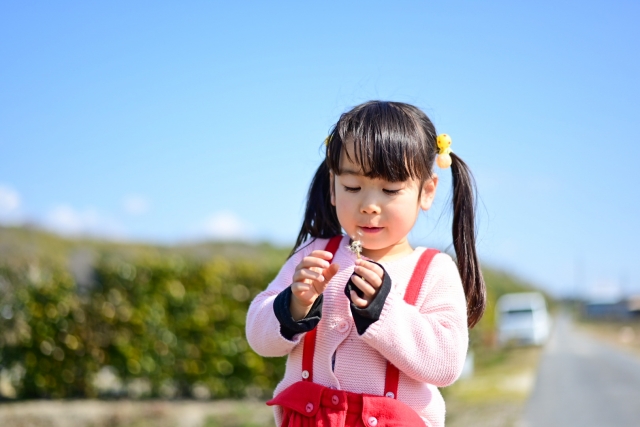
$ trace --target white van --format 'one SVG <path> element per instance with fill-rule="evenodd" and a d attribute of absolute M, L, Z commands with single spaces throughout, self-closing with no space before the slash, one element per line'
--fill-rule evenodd
<path fill-rule="evenodd" d="M 497 306 L 497 318 L 498 342 L 501 346 L 511 342 L 518 344 L 526 344 L 541 345 L 545 343 L 549 335 L 550 327 L 550 318 L 546 306 L 545 300 L 542 294 L 535 292 L 530 293 L 517 293 L 505 294 L 498 299 Z"/>

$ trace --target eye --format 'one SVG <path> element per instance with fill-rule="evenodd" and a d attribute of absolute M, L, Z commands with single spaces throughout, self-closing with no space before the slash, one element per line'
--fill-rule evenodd
<path fill-rule="evenodd" d="M 402 190 L 398 189 L 394 190 L 387 189 L 383 189 L 383 191 L 385 194 L 392 195 L 396 195 Z"/>
<path fill-rule="evenodd" d="M 345 191 L 347 192 L 354 193 L 359 191 L 361 189 L 358 187 L 352 187 L 344 186 Z"/>

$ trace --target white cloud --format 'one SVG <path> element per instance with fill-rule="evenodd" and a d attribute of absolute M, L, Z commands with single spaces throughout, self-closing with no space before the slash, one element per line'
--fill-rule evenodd
<path fill-rule="evenodd" d="M 21 204 L 21 199 L 19 193 L 11 187 L 1 184 L 0 185 L 0 222 L 7 223 L 16 223 L 20 221 L 21 214 L 20 210 Z"/>
<path fill-rule="evenodd" d="M 83 210 L 77 210 L 68 205 L 58 205 L 47 214 L 44 221 L 44 225 L 48 228 L 58 233 L 66 235 L 92 235 L 120 239 L 124 237 L 124 233 L 122 227 L 115 221 L 101 214 L 96 210 L 91 208 Z"/>
<path fill-rule="evenodd" d="M 19 194 L 16 191 L 9 187 L 4 185 L 0 185 L 0 213 L 11 213 L 16 212 L 19 208 L 21 203 Z"/>
<path fill-rule="evenodd" d="M 253 230 L 251 226 L 243 221 L 236 215 L 232 212 L 228 211 L 221 211 L 213 215 L 204 222 L 203 231 L 209 237 L 226 240 L 235 240 L 233 239 L 245 240 L 249 239 L 253 234 Z"/>
<path fill-rule="evenodd" d="M 123 201 L 123 207 L 126 213 L 130 215 L 137 216 L 143 215 L 148 212 L 149 208 L 149 203 L 147 199 L 141 196 L 137 195 L 130 195 L 125 197 Z"/>

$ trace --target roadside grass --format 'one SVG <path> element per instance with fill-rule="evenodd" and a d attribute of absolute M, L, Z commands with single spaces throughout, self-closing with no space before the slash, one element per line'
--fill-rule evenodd
<path fill-rule="evenodd" d="M 271 427 L 275 426 L 272 409 L 261 402 L 237 402 L 232 411 L 224 414 L 209 415 L 206 419 L 202 427 Z"/>
<path fill-rule="evenodd" d="M 575 325 L 578 329 L 588 333 L 601 340 L 640 357 L 640 319 L 634 319 L 614 321 L 615 320 L 588 320 L 578 317 Z"/>
<path fill-rule="evenodd" d="M 151 400 L 142 401 L 126 400 L 113 400 L 109 401 L 89 399 L 85 400 L 41 400 L 0 403 L 0 426 L 5 427 L 274 427 L 272 410 L 260 401 L 223 400 L 202 402 L 196 401 L 173 401 Z"/>
<path fill-rule="evenodd" d="M 528 397 L 534 385 L 538 362 L 541 354 L 541 347 L 508 347 L 503 349 L 484 348 L 475 354 L 476 365 L 474 375 L 469 378 L 462 379 L 449 387 L 442 389 L 447 407 L 446 427 L 458 427 L 472 425 L 476 427 L 510 427 L 516 424 L 521 415 Z"/>

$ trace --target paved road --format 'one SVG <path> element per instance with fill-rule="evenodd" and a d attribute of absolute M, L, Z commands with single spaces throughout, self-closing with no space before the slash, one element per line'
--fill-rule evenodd
<path fill-rule="evenodd" d="M 518 427 L 569 427 L 573 426 L 588 427 L 640 427 L 640 359 L 594 339 L 589 336 L 574 329 L 570 318 L 565 314 L 557 318 L 554 332 L 543 353 L 534 389 L 525 410 L 524 418 Z"/>

